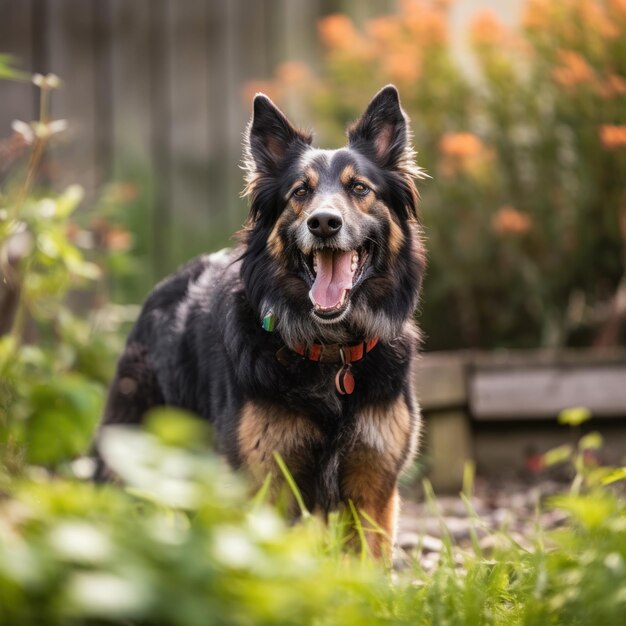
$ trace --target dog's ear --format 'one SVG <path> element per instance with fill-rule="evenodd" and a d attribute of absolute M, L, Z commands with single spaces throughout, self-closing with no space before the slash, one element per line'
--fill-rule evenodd
<path fill-rule="evenodd" d="M 387 85 L 373 97 L 364 113 L 348 130 L 348 137 L 350 146 L 376 162 L 384 168 L 392 168 L 397 166 L 407 158 L 407 151 L 412 151 L 409 143 L 410 139 L 407 118 L 401 107 L 397 89 L 392 85 Z"/>
<path fill-rule="evenodd" d="M 312 142 L 312 136 L 294 128 L 283 113 L 265 94 L 260 93 L 255 96 L 253 103 L 253 115 L 248 127 L 246 139 L 246 157 L 248 170 L 254 170 L 267 174 L 275 173 L 288 152 L 296 146 L 304 147 Z"/>
<path fill-rule="evenodd" d="M 393 187 L 397 196 L 397 209 L 404 217 L 418 219 L 418 202 L 419 196 L 414 179 L 421 179 L 427 176 L 415 161 L 415 153 L 411 144 L 411 133 L 408 123 L 408 119 L 401 106 L 397 89 L 391 84 L 382 89 L 373 97 L 364 113 L 348 130 L 349 146 L 390 172 L 395 181 Z"/>

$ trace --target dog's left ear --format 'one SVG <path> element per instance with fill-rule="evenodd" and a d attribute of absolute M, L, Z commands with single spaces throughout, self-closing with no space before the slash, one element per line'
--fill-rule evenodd
<path fill-rule="evenodd" d="M 365 112 L 348 130 L 348 137 L 350 146 L 378 163 L 384 168 L 392 168 L 400 164 L 407 156 L 406 150 L 410 149 L 407 118 L 401 107 L 398 92 L 395 86 L 387 85 L 378 92 L 370 102 Z"/>
<path fill-rule="evenodd" d="M 248 168 L 270 175 L 276 173 L 288 152 L 292 149 L 309 145 L 312 140 L 312 136 L 296 129 L 278 107 L 265 94 L 259 93 L 255 97 L 253 103 L 253 115 L 248 127 L 246 142 L 248 161 Z"/>

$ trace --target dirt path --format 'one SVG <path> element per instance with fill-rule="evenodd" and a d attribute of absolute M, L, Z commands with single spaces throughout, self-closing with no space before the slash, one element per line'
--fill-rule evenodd
<path fill-rule="evenodd" d="M 399 565 L 410 562 L 410 555 L 418 556 L 423 567 L 429 571 L 436 565 L 443 547 L 443 539 L 448 531 L 454 545 L 462 549 L 471 547 L 471 528 L 475 528 L 481 550 L 487 555 L 501 542 L 507 542 L 505 535 L 524 547 L 530 547 L 528 537 L 534 536 L 537 523 L 544 529 L 555 528 L 564 522 L 565 516 L 562 512 L 550 510 L 540 506 L 548 497 L 567 490 L 569 484 L 548 480 L 535 484 L 508 481 L 502 482 L 477 479 L 471 505 L 477 517 L 472 518 L 467 505 L 460 496 L 438 496 L 435 505 L 422 499 L 418 503 L 404 498 L 397 538 Z M 503 530 L 506 534 L 493 532 Z"/>

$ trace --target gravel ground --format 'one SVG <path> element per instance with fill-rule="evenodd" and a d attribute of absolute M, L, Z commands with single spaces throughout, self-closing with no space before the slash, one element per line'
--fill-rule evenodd
<path fill-rule="evenodd" d="M 472 546 L 471 530 L 474 529 L 481 549 L 486 557 L 501 542 L 507 542 L 512 539 L 523 547 L 531 547 L 528 538 L 534 536 L 537 525 L 547 530 L 555 528 L 564 523 L 565 515 L 561 512 L 547 509 L 540 504 L 548 497 L 568 490 L 569 483 L 546 480 L 536 484 L 510 481 L 502 482 L 477 478 L 470 507 L 458 496 L 438 496 L 434 505 L 423 498 L 418 502 L 404 498 L 398 529 L 396 563 L 398 567 L 409 565 L 414 557 L 418 557 L 423 568 L 428 571 L 436 566 L 443 547 L 443 538 L 447 532 L 459 553 Z M 504 529 L 505 533 L 493 532 Z"/>

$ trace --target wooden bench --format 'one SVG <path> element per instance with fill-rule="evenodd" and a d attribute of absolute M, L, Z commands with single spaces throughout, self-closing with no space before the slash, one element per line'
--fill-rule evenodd
<path fill-rule="evenodd" d="M 461 487 L 464 463 L 471 458 L 481 463 L 480 450 L 476 445 L 475 431 L 490 424 L 504 426 L 509 423 L 521 424 L 530 431 L 540 424 L 554 424 L 557 435 L 556 418 L 563 409 L 582 405 L 590 410 L 594 418 L 610 418 L 626 430 L 626 350 L 602 352 L 566 350 L 562 351 L 529 351 L 492 353 L 468 352 L 428 353 L 422 356 L 417 373 L 417 386 L 425 421 L 425 444 L 421 447 L 430 466 L 429 478 L 440 491 L 457 490 Z M 501 435 L 502 447 L 507 445 L 506 437 Z M 504 448 L 499 458 L 507 458 Z M 567 430 L 563 430 L 563 439 L 567 439 Z M 499 439 L 492 437 L 490 445 Z M 516 452 L 519 457 L 519 441 Z"/>

